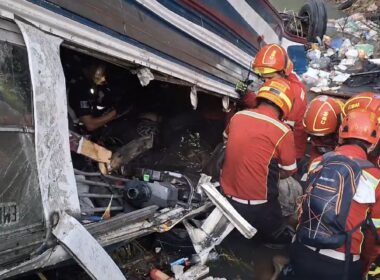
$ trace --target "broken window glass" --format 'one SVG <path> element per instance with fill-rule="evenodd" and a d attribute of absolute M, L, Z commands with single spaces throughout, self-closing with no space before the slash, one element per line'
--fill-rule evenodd
<path fill-rule="evenodd" d="M 21 46 L 15 45 L 8 42 L 0 41 L 0 125 L 7 125 L 28 126 L 32 125 L 31 87 L 28 60 L 26 48 Z"/>
<path fill-rule="evenodd" d="M 38 182 L 35 146 L 33 129 L 23 129 L 27 127 L 33 128 L 32 115 L 32 93 L 27 53 L 26 48 L 6 42 L 0 40 L 0 267 L 6 267 L 12 265 L 12 263 L 24 260 L 30 257 L 31 252 L 40 246 L 45 236 L 44 218 L 41 195 Z"/>

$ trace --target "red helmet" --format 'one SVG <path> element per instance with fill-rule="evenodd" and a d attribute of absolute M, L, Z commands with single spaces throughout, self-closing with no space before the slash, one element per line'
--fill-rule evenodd
<path fill-rule="evenodd" d="M 371 144 L 372 144 L 370 151 L 374 148 L 378 141 L 380 136 L 380 130 L 377 121 L 375 113 L 364 109 L 358 109 L 349 112 L 343 120 L 339 130 L 339 142 L 341 143 L 343 139 L 353 138 L 363 140 Z"/>
<path fill-rule="evenodd" d="M 293 67 L 285 49 L 281 46 L 277 44 L 268 44 L 259 50 L 252 64 L 252 68 L 255 73 L 259 75 L 270 74 L 277 72 L 283 71 L 287 76 L 291 72 Z"/>
<path fill-rule="evenodd" d="M 346 102 L 344 107 L 343 108 L 343 115 L 347 115 L 350 111 L 358 109 L 364 109 L 369 110 L 375 113 L 378 120 L 379 120 L 380 116 L 380 95 L 372 92 L 362 92 L 352 97 Z"/>
<path fill-rule="evenodd" d="M 283 119 L 287 116 L 291 110 L 294 102 L 294 95 L 289 83 L 286 79 L 282 78 L 274 78 L 265 82 L 258 91 L 257 98 L 260 99 L 264 99 L 268 100 L 272 102 L 280 108 L 283 114 Z"/>
<path fill-rule="evenodd" d="M 303 119 L 303 125 L 307 133 L 317 136 L 324 136 L 333 133 L 337 132 L 340 122 L 340 114 L 342 110 L 340 105 L 334 98 L 323 95 L 321 95 L 312 100 L 308 106 Z"/>

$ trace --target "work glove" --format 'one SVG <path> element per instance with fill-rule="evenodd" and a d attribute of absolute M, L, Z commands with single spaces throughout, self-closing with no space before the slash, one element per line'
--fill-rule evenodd
<path fill-rule="evenodd" d="M 248 86 L 252 83 L 252 80 L 241 80 L 237 82 L 235 86 L 235 90 L 239 95 L 241 98 L 245 96 L 247 93 Z"/>

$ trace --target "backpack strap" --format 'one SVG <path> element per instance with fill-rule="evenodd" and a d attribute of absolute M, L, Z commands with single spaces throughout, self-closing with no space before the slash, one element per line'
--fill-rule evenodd
<path fill-rule="evenodd" d="M 329 151 L 331 152 L 326 152 L 328 153 L 323 154 L 322 159 L 325 160 L 332 157 L 333 156 L 334 156 L 337 154 L 333 151 Z"/>
<path fill-rule="evenodd" d="M 352 243 L 352 234 L 358 230 L 363 226 L 367 224 L 367 217 L 365 220 L 354 227 L 350 230 L 351 231 L 346 232 L 345 253 L 345 260 L 344 269 L 343 280 L 347 280 L 349 275 L 349 268 L 353 258 L 352 257 L 351 251 Z"/>
<path fill-rule="evenodd" d="M 362 169 L 375 167 L 373 163 L 367 160 L 359 159 L 353 159 L 361 168 Z"/>
<path fill-rule="evenodd" d="M 357 163 L 361 168 L 362 169 L 375 167 L 373 163 L 365 159 L 366 160 L 360 159 L 355 159 L 349 158 L 351 159 Z M 323 160 L 325 160 L 332 157 L 332 156 L 337 155 L 334 151 L 330 151 L 332 152 L 325 153 L 322 157 L 323 157 Z M 343 154 L 342 156 L 344 156 Z"/>
<path fill-rule="evenodd" d="M 376 241 L 376 244 L 379 245 L 380 245 L 380 238 L 378 234 L 377 229 L 372 219 L 371 213 L 368 213 L 366 220 L 366 224 L 369 228 Z"/>

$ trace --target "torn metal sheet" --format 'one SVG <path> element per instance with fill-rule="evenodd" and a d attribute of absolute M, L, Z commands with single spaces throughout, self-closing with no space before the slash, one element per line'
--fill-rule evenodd
<path fill-rule="evenodd" d="M 188 233 L 192 241 L 194 248 L 198 255 L 201 264 L 204 264 L 207 260 L 209 254 L 216 246 L 220 244 L 235 227 L 239 230 L 239 232 L 247 238 L 252 238 L 255 234 L 258 231 L 250 225 L 215 188 L 213 184 L 207 181 L 207 176 L 201 177 L 201 182 L 200 186 L 204 191 L 216 207 L 211 213 L 203 222 L 201 226 L 194 227 L 191 223 L 185 220 L 183 222 Z M 199 224 L 196 220 L 192 224 Z"/>
<path fill-rule="evenodd" d="M 201 264 L 206 263 L 209 253 L 218 245 L 223 241 L 234 228 L 233 224 L 228 221 L 221 211 L 216 207 L 210 215 L 209 215 L 200 228 L 193 227 L 188 221 L 184 220 L 183 222 L 188 233 L 192 241 L 194 248 L 198 255 Z"/>
<path fill-rule="evenodd" d="M 176 207 L 172 209 L 163 209 L 148 220 L 140 222 L 133 223 L 133 224 L 121 227 L 107 234 L 97 237 L 97 239 L 102 246 L 105 246 L 132 239 L 155 232 L 167 232 L 175 226 L 180 223 L 186 218 L 190 218 L 204 212 L 213 205 L 210 203 L 205 203 L 205 204 L 197 208 L 190 211 L 182 207 Z"/>
<path fill-rule="evenodd" d="M 28 56 L 33 92 L 35 128 L 35 146 L 36 150 L 38 178 L 44 207 L 45 221 L 49 226 L 51 213 L 58 211 L 67 211 L 73 214 L 80 214 L 80 209 L 73 168 L 71 161 L 69 141 L 69 136 L 67 116 L 67 103 L 66 96 L 65 79 L 60 59 L 60 45 L 63 41 L 58 38 L 47 34 L 23 22 L 16 21 L 21 30 L 28 50 Z"/>
<path fill-rule="evenodd" d="M 76 219 L 65 213 L 61 213 L 59 219 L 57 226 L 53 229 L 53 233 L 68 252 L 93 279 L 104 280 L 114 279 L 112 280 L 122 280 L 126 279 L 118 267 L 107 253 L 102 247 L 83 226 Z"/>
<path fill-rule="evenodd" d="M 163 209 L 158 213 L 154 207 L 141 209 L 139 213 L 133 212 L 133 215 L 129 214 L 118 216 L 108 220 L 97 223 L 86 225 L 86 229 L 93 235 L 100 244 L 104 247 L 120 242 L 124 242 L 132 240 L 136 238 L 156 232 L 166 232 L 185 219 L 206 211 L 213 205 L 210 203 L 206 203 L 200 207 L 190 211 L 186 210 L 182 207 L 177 207 L 173 209 Z M 48 268 L 60 262 L 70 259 L 70 255 L 60 245 L 46 251 L 39 256 L 21 264 L 11 269 L 0 269 L 0 279 L 13 276 L 30 271 L 37 268 Z"/>
<path fill-rule="evenodd" d="M 244 219 L 233 207 L 224 196 L 220 194 L 213 184 L 209 183 L 206 183 L 201 185 L 201 186 L 207 195 L 213 203 L 244 237 L 249 239 L 253 237 L 257 232 L 257 230 Z"/>

